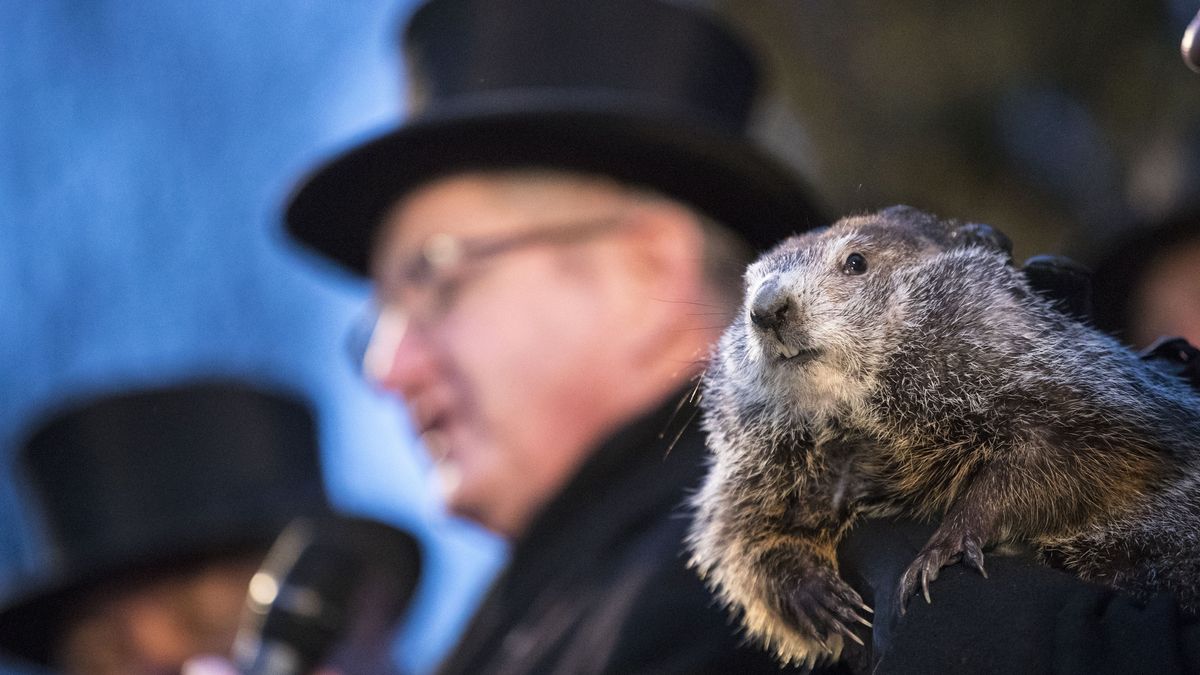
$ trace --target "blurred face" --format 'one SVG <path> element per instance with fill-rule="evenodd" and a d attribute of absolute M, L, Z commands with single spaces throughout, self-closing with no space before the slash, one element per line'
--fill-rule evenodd
<path fill-rule="evenodd" d="M 1135 312 L 1132 320 L 1136 333 L 1132 336 L 1136 345 L 1145 347 L 1161 336 L 1181 336 L 1195 345 L 1200 344 L 1200 257 L 1200 240 L 1175 247 L 1157 257 L 1147 270 L 1134 296 Z"/>
<path fill-rule="evenodd" d="M 413 423 L 436 464 L 440 488 L 450 509 L 504 535 L 515 536 L 573 474 L 595 442 L 627 412 L 616 402 L 624 376 L 636 367 L 630 348 L 639 331 L 628 299 L 640 295 L 632 289 L 623 230 L 631 205 L 619 190 L 605 183 L 540 175 L 466 174 L 437 181 L 405 198 L 385 223 L 373 269 L 381 314 L 363 363 L 367 377 L 404 398 Z"/>
<path fill-rule="evenodd" d="M 60 657 L 63 670 L 73 675 L 176 675 L 188 659 L 201 654 L 227 654 L 231 649 L 245 602 L 246 589 L 262 558 L 261 553 L 240 558 L 213 561 L 198 569 L 101 591 L 78 611 L 63 637 Z"/>

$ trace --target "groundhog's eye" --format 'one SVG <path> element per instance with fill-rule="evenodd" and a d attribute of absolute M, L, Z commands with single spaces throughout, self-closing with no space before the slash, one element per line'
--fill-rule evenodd
<path fill-rule="evenodd" d="M 860 253 L 855 252 L 848 255 L 842 267 L 842 272 L 847 275 L 859 275 L 865 273 L 868 267 L 866 258 Z"/>

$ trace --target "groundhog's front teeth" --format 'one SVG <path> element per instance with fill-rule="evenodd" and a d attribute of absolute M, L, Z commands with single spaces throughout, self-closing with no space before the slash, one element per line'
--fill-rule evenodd
<path fill-rule="evenodd" d="M 781 343 L 778 352 L 779 359 L 792 363 L 805 363 L 814 359 L 820 354 L 820 351 L 815 349 L 805 349 Z"/>

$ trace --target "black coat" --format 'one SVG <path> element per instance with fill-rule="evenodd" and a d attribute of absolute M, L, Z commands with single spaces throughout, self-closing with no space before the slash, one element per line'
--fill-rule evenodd
<path fill-rule="evenodd" d="M 930 587 L 931 605 L 918 594 L 908 599 L 907 612 L 900 618 L 893 610 L 895 584 L 933 532 L 934 526 L 893 520 L 873 520 L 859 524 L 839 549 L 842 572 L 875 609 L 873 641 L 877 662 L 872 675 L 928 673 L 1104 675 L 1119 675 L 1200 673 L 1200 618 L 1183 614 L 1170 596 L 1162 595 L 1142 604 L 1124 594 L 1038 563 L 1031 554 L 1011 555 L 990 554 L 986 559 L 987 578 L 959 563 L 943 569 Z"/>
<path fill-rule="evenodd" d="M 455 650 L 443 665 L 441 673 L 504 675 L 519 673 L 780 673 L 766 653 L 741 644 L 736 628 L 686 563 L 682 542 L 688 526 L 684 505 L 688 493 L 700 485 L 704 470 L 704 447 L 696 419 L 671 448 L 672 435 L 693 416 L 690 405 L 671 418 L 678 398 L 673 398 L 660 410 L 627 427 L 606 441 L 532 524 L 524 537 L 515 543 L 508 566 L 498 577 Z"/>

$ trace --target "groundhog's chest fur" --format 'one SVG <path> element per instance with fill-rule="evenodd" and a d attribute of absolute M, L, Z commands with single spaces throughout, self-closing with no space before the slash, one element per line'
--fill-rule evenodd
<path fill-rule="evenodd" d="M 1080 575 L 1143 595 L 1158 590 L 1175 591 L 1186 609 L 1199 610 L 1200 553 L 1160 535 L 1154 524 L 1168 522 L 1200 536 L 1200 500 L 1193 477 L 1200 474 L 1200 400 L 1186 384 L 1145 365 L 1120 344 L 1061 313 L 1033 292 L 1008 257 L 1007 240 L 987 227 L 945 221 L 899 206 L 788 240 L 748 268 L 745 312 L 728 328 L 710 362 L 702 402 L 712 455 L 710 474 L 696 499 L 697 515 L 690 539 L 694 564 L 756 637 L 786 661 L 809 663 L 836 656 L 862 615 L 861 599 L 833 572 L 835 544 L 858 517 L 896 513 L 941 520 L 942 525 L 900 584 L 905 594 L 933 578 L 940 566 L 959 560 L 983 570 L 983 548 L 1005 541 L 1027 541 Z M 1139 560 L 1117 550 L 1146 552 Z"/>

